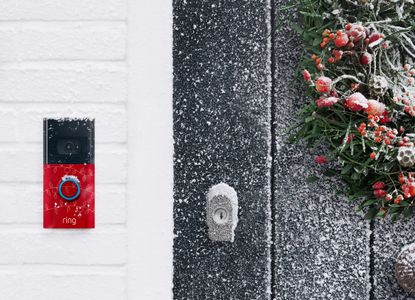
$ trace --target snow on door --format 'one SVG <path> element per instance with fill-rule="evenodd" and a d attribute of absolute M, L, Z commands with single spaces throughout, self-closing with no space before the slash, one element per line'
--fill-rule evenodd
<path fill-rule="evenodd" d="M 174 247 L 174 299 L 413 299 L 397 285 L 393 271 L 393 265 L 401 247 L 413 241 L 414 221 L 392 225 L 387 221 L 368 222 L 355 212 L 355 204 L 334 192 L 341 184 L 335 178 L 312 184 L 305 182 L 308 177 L 318 171 L 313 162 L 314 153 L 303 146 L 288 143 L 289 127 L 295 119 L 297 109 L 306 101 L 299 88 L 292 84 L 301 54 L 301 41 L 289 27 L 290 22 L 295 21 L 295 9 L 281 9 L 288 1 L 243 1 L 239 0 L 197 1 L 175 0 L 174 5 L 174 128 L 175 150 L 174 174 L 175 178 L 174 205 L 175 232 Z M 206 194 L 210 187 L 222 181 L 234 187 L 238 194 L 239 206 L 239 220 L 233 243 L 213 242 L 208 238 L 205 212 Z"/>

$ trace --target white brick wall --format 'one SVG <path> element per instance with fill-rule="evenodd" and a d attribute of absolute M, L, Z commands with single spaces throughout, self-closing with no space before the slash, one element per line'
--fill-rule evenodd
<path fill-rule="evenodd" d="M 159 189 L 167 192 L 153 199 L 143 185 L 139 191 L 144 197 L 136 197 L 137 191 L 136 172 L 146 172 L 151 179 L 159 172 L 170 172 L 171 140 L 165 137 L 171 135 L 171 121 L 168 115 L 156 115 L 162 104 L 156 100 L 163 96 L 165 107 L 170 107 L 171 85 L 165 79 L 170 77 L 171 69 L 169 57 L 171 52 L 170 38 L 165 39 L 164 48 L 166 67 L 153 69 L 165 73 L 164 80 L 167 90 L 157 83 L 158 78 L 151 76 L 151 80 L 160 93 L 139 99 L 134 91 L 149 86 L 145 74 L 150 69 L 140 68 L 134 60 L 139 51 L 129 49 L 129 44 L 146 38 L 141 28 L 136 27 L 136 20 L 148 15 L 146 2 L 153 17 L 148 20 L 150 32 L 155 25 L 159 25 L 152 35 L 170 36 L 170 0 L 0 0 L 0 202 L 0 300 L 67 300 L 147 300 L 168 299 L 170 292 L 171 252 L 171 197 L 170 184 L 165 190 L 159 182 Z M 42 230 L 42 118 L 59 115 L 76 116 L 95 116 L 96 122 L 96 230 Z M 136 206 L 137 201 L 151 201 L 152 205 L 158 205 L 159 198 L 164 208 L 163 222 L 166 226 L 161 230 L 166 240 L 162 248 L 152 242 L 147 252 L 140 252 L 147 243 L 141 230 L 148 230 L 135 221 L 144 212 Z M 148 151 L 142 155 L 152 155 L 151 147 L 157 147 L 157 139 L 167 141 L 164 161 L 154 161 L 147 171 L 135 161 L 134 156 L 142 145 Z M 136 280 L 148 273 L 144 263 L 152 259 L 166 266 L 158 271 L 165 280 L 160 283 L 157 291 L 149 291 Z M 168 135 L 140 137 L 133 132 L 152 131 L 135 118 L 138 108 L 143 115 L 152 114 L 166 119 L 154 125 L 156 133 L 162 131 Z M 147 53 L 149 61 L 152 56 L 160 65 L 160 55 Z M 170 175 L 160 175 L 161 179 L 171 180 Z M 137 101 L 144 101 L 140 107 L 135 106 Z M 158 229 L 152 229 L 153 234 L 159 234 Z"/>

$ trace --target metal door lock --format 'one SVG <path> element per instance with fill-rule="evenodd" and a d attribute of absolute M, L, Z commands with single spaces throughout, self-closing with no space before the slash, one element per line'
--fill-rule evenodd
<path fill-rule="evenodd" d="M 406 291 L 414 295 L 415 295 L 415 242 L 402 248 L 401 252 L 398 256 L 395 267 L 395 275 L 398 282 L 401 287 Z"/>
<path fill-rule="evenodd" d="M 238 200 L 236 191 L 228 185 L 224 183 L 220 183 L 211 187 L 207 195 L 207 221 L 209 238 L 214 241 L 227 241 L 234 242 L 234 231 L 237 225 L 238 219 Z"/>

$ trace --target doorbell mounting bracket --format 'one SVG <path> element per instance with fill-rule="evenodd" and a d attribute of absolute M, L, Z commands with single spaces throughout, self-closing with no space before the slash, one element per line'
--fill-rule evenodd
<path fill-rule="evenodd" d="M 44 119 L 43 123 L 44 133 L 44 220 L 44 228 L 94 228 L 95 224 L 95 193 L 94 136 L 94 119 L 74 119 L 64 118 L 62 119 Z"/>

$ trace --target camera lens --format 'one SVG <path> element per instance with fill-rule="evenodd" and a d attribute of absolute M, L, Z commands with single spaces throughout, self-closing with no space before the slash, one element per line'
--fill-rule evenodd
<path fill-rule="evenodd" d="M 65 149 L 66 151 L 71 152 L 75 147 L 73 143 L 71 142 L 67 142 L 65 145 Z"/>
<path fill-rule="evenodd" d="M 59 139 L 57 142 L 57 153 L 60 155 L 79 155 L 81 152 L 81 141 L 78 139 L 69 138 L 65 138 L 63 139 Z"/>

